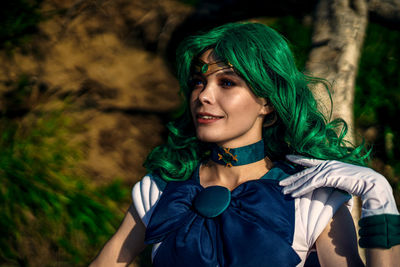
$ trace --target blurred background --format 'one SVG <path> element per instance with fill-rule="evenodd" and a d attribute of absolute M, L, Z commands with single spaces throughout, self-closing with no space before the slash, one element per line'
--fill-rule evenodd
<path fill-rule="evenodd" d="M 341 115 L 349 121 L 352 142 L 359 143 L 364 139 L 373 150 L 370 166 L 386 176 L 393 187 L 397 203 L 400 204 L 400 90 L 400 0 L 386 0 L 331 1 L 323 0 L 301 1 L 287 0 L 278 1 L 234 0 L 215 1 L 185 0 L 16 0 L 3 3 L 0 15 L 0 266 L 87 266 L 118 226 L 131 202 L 130 189 L 146 172 L 142 165 L 148 153 L 166 138 L 164 124 L 173 118 L 180 101 L 177 82 L 174 76 L 174 52 L 177 45 L 185 36 L 231 21 L 255 21 L 267 24 L 281 33 L 290 43 L 300 69 L 328 79 L 333 83 L 332 95 L 339 108 L 332 116 Z M 131 266 L 150 266 L 149 250 L 147 248 Z"/>

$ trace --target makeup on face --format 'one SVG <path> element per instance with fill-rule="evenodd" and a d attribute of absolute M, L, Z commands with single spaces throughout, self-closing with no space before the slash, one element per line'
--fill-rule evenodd
<path fill-rule="evenodd" d="M 230 88 L 236 86 L 242 86 L 246 84 L 232 69 L 220 69 L 213 73 L 214 74 L 215 72 L 215 78 L 218 79 L 218 83 L 221 87 L 229 89 Z M 205 86 L 207 85 L 209 75 L 206 76 L 198 73 L 193 75 L 189 82 L 189 86 L 192 90 L 196 89 L 200 89 Z"/>
<path fill-rule="evenodd" d="M 219 144 L 245 145 L 257 141 L 261 139 L 262 124 L 264 104 L 252 91 L 244 80 L 237 74 L 232 66 L 214 56 L 212 51 L 207 51 L 193 64 L 192 71 L 192 75 L 189 85 L 191 89 L 190 106 L 197 137 L 204 142 L 211 142 Z"/>

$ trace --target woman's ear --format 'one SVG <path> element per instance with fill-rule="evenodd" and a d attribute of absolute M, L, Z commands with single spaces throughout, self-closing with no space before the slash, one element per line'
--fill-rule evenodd
<path fill-rule="evenodd" d="M 273 105 L 269 100 L 270 99 L 263 99 L 263 104 L 260 114 L 264 116 L 263 125 L 264 129 L 266 127 L 272 126 L 277 121 L 278 117 L 277 118 L 277 113 Z"/>
<path fill-rule="evenodd" d="M 261 109 L 261 115 L 267 115 L 271 113 L 276 110 L 275 109 L 271 102 L 270 104 L 270 102 L 269 99 L 267 99 L 263 98 L 263 107 Z"/>

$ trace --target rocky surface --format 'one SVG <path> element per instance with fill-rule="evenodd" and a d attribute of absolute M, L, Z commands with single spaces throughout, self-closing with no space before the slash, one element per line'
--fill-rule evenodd
<path fill-rule="evenodd" d="M 8 105 L 9 116 L 19 116 L 24 120 L 24 114 L 41 110 L 54 110 L 69 103 L 63 114 L 77 121 L 82 130 L 71 137 L 71 142 L 79 142 L 84 156 L 82 166 L 96 182 L 108 181 L 118 177 L 129 183 L 135 182 L 146 172 L 142 165 L 146 156 L 152 148 L 161 142 L 164 131 L 163 125 L 168 119 L 168 114 L 179 106 L 178 85 L 162 56 L 172 31 L 193 10 L 189 6 L 172 0 L 162 1 L 127 0 L 104 1 L 60 1 L 44 1 L 41 12 L 48 17 L 39 26 L 39 32 L 25 49 L 15 50 L 12 54 L 0 53 L 1 66 L 0 77 L 0 92 L 3 96 L 12 94 L 16 89 L 11 86 L 13 82 L 24 77 L 28 77 L 31 89 L 25 97 L 24 101 L 14 108 L 2 98 L 2 107 Z"/>

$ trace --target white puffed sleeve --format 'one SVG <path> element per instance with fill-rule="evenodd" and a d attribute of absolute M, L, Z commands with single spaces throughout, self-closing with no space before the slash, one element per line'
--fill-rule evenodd
<path fill-rule="evenodd" d="M 302 261 L 298 266 L 303 266 L 306 258 L 312 247 L 319 236 L 328 224 L 338 209 L 344 204 L 351 210 L 352 204 L 351 195 L 335 189 L 333 188 L 319 188 L 299 198 L 295 198 L 295 227 L 294 238 L 292 247 L 299 255 Z"/>
<path fill-rule="evenodd" d="M 145 226 L 147 226 L 152 213 L 162 193 L 157 184 L 151 175 L 145 175 L 141 181 L 137 182 L 134 186 L 132 190 L 132 195 L 133 203 L 137 211 Z"/>

